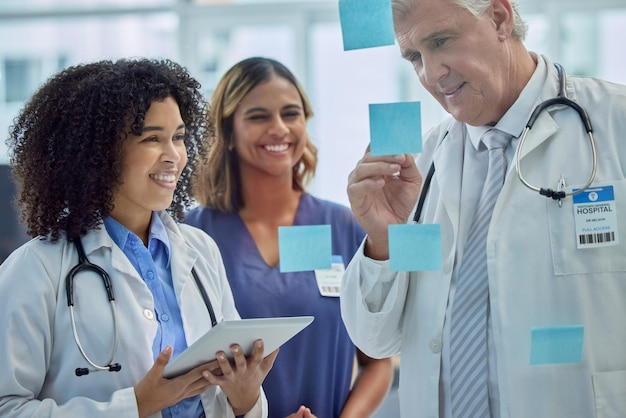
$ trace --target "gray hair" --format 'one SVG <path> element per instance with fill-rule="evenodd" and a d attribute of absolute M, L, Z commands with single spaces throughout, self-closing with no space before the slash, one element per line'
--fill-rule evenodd
<path fill-rule="evenodd" d="M 526 23 L 521 17 L 519 13 L 519 7 L 516 0 L 510 0 L 514 15 L 513 18 L 514 23 L 513 32 L 513 37 L 522 42 L 526 36 L 528 27 Z M 492 3 L 492 0 L 452 0 L 458 5 L 466 9 L 475 16 L 477 17 L 481 15 L 489 8 Z M 394 20 L 401 20 L 409 14 L 413 6 L 418 0 L 392 0 L 392 7 Z"/>

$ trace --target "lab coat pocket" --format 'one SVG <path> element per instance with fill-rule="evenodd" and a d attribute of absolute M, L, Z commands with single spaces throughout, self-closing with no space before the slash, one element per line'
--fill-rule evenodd
<path fill-rule="evenodd" d="M 592 378 L 594 391 L 596 415 L 597 418 L 623 418 L 626 413 L 626 369 L 619 371 L 606 372 L 598 373 L 594 373 Z"/>
<path fill-rule="evenodd" d="M 626 239 L 626 186 L 626 180 L 620 180 L 594 184 L 593 188 L 612 186 L 614 199 L 613 208 L 616 220 L 615 233 L 611 245 L 597 246 L 589 248 L 578 248 L 577 243 L 579 239 L 579 235 L 577 231 L 576 214 L 579 205 L 575 205 L 572 197 L 568 196 L 562 200 L 560 208 L 556 201 L 547 198 L 547 209 L 551 251 L 555 275 L 575 275 L 586 274 L 626 272 L 626 257 L 624 257 L 624 243 Z"/>

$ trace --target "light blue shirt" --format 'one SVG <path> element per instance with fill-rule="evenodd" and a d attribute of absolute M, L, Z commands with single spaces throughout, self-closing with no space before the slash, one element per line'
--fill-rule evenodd
<path fill-rule="evenodd" d="M 161 351 L 169 344 L 173 347 L 173 358 L 179 354 L 187 348 L 186 340 L 180 311 L 173 286 L 171 271 L 171 254 L 168 237 L 163 223 L 158 216 L 152 216 L 149 234 L 148 248 L 146 248 L 140 238 L 110 216 L 104 219 L 105 228 L 114 241 L 124 253 L 149 288 L 153 296 L 155 313 L 158 325 L 157 333 L 153 343 L 153 359 L 157 358 Z M 192 417 L 198 417 L 204 414 L 199 395 L 184 400 L 173 406 L 162 411 L 163 418 Z"/>

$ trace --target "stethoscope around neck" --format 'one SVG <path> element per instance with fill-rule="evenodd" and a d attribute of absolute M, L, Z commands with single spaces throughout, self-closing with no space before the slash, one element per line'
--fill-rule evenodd
<path fill-rule="evenodd" d="M 563 198 L 583 192 L 590 187 L 595 178 L 597 170 L 597 152 L 591 124 L 588 114 L 579 104 L 567 97 L 566 88 L 566 77 L 565 72 L 560 64 L 555 63 L 559 79 L 559 89 L 557 97 L 545 101 L 536 106 L 527 123 L 518 143 L 516 153 L 516 170 L 519 180 L 528 188 L 542 195 L 554 200 L 558 200 L 560 205 Z M 522 174 L 521 163 L 521 157 L 523 148 L 528 134 L 541 113 L 541 112 L 554 105 L 564 105 L 573 109 L 578 113 L 588 137 L 591 149 L 592 159 L 592 167 L 590 175 L 585 185 L 570 192 L 566 192 L 560 183 L 556 190 L 534 186 L 527 181 Z M 425 201 L 435 170 L 434 161 L 430 167 L 424 182 L 418 201 L 417 207 L 413 218 L 413 222 L 419 222 Z M 442 140 L 448 135 L 447 131 Z"/>
<path fill-rule="evenodd" d="M 530 189 L 539 193 L 539 194 L 559 201 L 567 196 L 574 195 L 582 192 L 588 188 L 593 182 L 595 178 L 597 170 L 597 152 L 591 124 L 588 114 L 579 104 L 567 97 L 566 90 L 566 76 L 562 66 L 556 62 L 555 65 L 559 78 L 559 91 L 557 97 L 545 101 L 541 103 L 536 107 L 531 115 L 521 136 L 516 154 L 516 169 L 518 177 L 523 184 Z M 564 190 L 553 190 L 549 188 L 542 188 L 532 185 L 526 180 L 522 174 L 521 163 L 521 156 L 523 147 L 528 133 L 532 128 L 540 113 L 551 106 L 560 104 L 563 104 L 577 111 L 587 133 L 591 149 L 592 157 L 592 169 L 590 175 L 586 184 L 574 191 L 568 192 Z"/>
<path fill-rule="evenodd" d="M 76 376 L 83 376 L 88 374 L 92 371 L 100 371 L 119 372 L 122 367 L 120 363 L 113 363 L 114 358 L 117 351 L 119 338 L 118 329 L 118 320 L 113 285 L 110 277 L 106 271 L 99 266 L 90 262 L 87 257 L 80 237 L 73 240 L 79 259 L 77 264 L 70 270 L 65 279 L 66 293 L 72 331 L 75 342 L 83 358 L 88 362 L 92 369 L 79 367 L 75 369 Z M 74 310 L 74 281 L 77 275 L 83 272 L 91 272 L 95 273 L 101 277 L 110 305 L 114 331 L 114 338 L 110 356 L 106 365 L 99 365 L 92 360 L 85 351 L 81 343 L 76 326 Z M 216 317 L 211 303 L 207 293 L 200 280 L 194 268 L 191 269 L 192 275 L 210 315 L 212 326 L 217 325 Z"/>

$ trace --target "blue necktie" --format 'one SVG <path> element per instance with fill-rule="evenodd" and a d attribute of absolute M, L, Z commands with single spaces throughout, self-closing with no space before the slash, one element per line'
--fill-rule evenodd
<path fill-rule="evenodd" d="M 481 418 L 490 416 L 487 380 L 488 376 L 487 345 L 487 323 L 489 299 L 489 288 L 487 271 L 486 250 L 487 235 L 494 206 L 503 184 L 506 170 L 506 159 L 503 151 L 510 140 L 510 135 L 495 129 L 491 129 L 485 133 L 481 139 L 489 151 L 489 162 L 487 176 L 483 186 L 476 213 L 469 230 L 464 252 L 457 276 L 456 290 L 452 308 L 450 344 L 452 417 L 464 417 Z"/>

